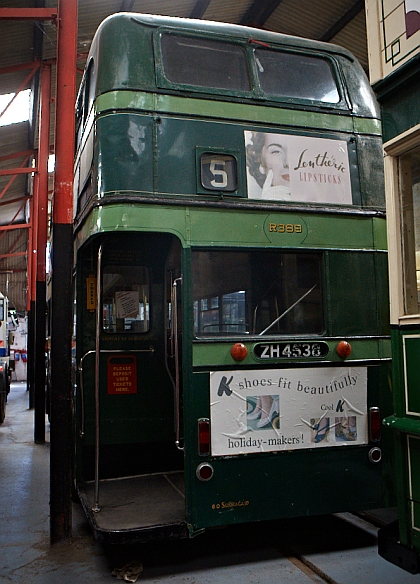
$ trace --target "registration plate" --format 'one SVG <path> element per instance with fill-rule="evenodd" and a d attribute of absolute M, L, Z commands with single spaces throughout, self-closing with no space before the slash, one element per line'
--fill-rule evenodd
<path fill-rule="evenodd" d="M 293 343 L 277 343 L 273 344 L 269 343 L 265 344 L 259 344 L 254 347 L 254 352 L 255 356 L 261 359 L 275 359 L 320 358 L 324 357 L 328 354 L 329 350 L 328 344 L 324 342 L 295 342 Z"/>

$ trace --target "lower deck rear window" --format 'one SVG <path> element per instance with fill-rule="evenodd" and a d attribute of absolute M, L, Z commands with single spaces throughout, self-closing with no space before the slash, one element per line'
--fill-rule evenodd
<path fill-rule="evenodd" d="M 197 337 L 204 337 L 218 335 L 277 335 L 320 334 L 324 331 L 321 277 L 321 254 L 282 252 L 275 250 L 255 251 L 197 251 L 193 253 L 193 278 L 194 332 Z"/>

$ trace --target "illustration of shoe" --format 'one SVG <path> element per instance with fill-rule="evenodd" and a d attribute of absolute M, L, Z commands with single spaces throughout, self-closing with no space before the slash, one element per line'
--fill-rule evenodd
<path fill-rule="evenodd" d="M 273 420 L 279 417 L 279 405 L 278 400 L 274 400 L 271 406 L 270 412 L 269 412 L 268 416 L 261 416 L 261 419 L 258 421 L 257 426 L 259 428 L 263 428 L 269 425 L 272 425 Z"/>
<path fill-rule="evenodd" d="M 356 439 L 356 432 L 350 429 L 347 425 L 341 424 L 340 423 L 336 429 L 336 436 L 337 438 L 341 438 L 348 441 L 355 441 Z"/>
<path fill-rule="evenodd" d="M 316 432 L 314 440 L 315 443 L 318 443 L 326 439 L 328 433 L 330 428 L 329 427 L 329 419 L 327 418 L 322 418 L 318 423 L 314 424 L 313 429 Z"/>
<path fill-rule="evenodd" d="M 257 405 L 252 412 L 253 413 L 247 414 L 247 419 L 250 420 L 255 420 L 261 417 L 262 412 L 261 407 L 260 407 Z"/>

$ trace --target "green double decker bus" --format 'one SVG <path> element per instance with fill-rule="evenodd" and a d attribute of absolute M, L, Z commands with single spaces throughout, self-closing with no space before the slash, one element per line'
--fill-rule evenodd
<path fill-rule="evenodd" d="M 75 320 L 74 485 L 97 538 L 106 542 L 141 542 L 156 538 L 192 537 L 211 527 L 289 517 L 364 510 L 389 505 L 392 495 L 386 428 L 381 431 L 380 419 L 392 412 L 386 238 L 381 129 L 378 107 L 363 70 L 351 54 L 337 46 L 234 25 L 120 12 L 106 19 L 95 34 L 77 101 L 74 203 Z"/>

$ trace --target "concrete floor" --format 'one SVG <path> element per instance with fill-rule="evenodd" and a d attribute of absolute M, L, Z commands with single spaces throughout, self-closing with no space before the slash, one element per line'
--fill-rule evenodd
<path fill-rule="evenodd" d="M 111 579 L 108 562 L 103 549 L 93 539 L 78 505 L 73 505 L 74 534 L 73 543 L 50 547 L 49 500 L 49 440 L 48 423 L 46 423 L 46 442 L 42 445 L 35 444 L 33 440 L 33 410 L 28 409 L 29 396 L 24 382 L 13 382 L 6 410 L 6 419 L 0 427 L 0 582 L 29 582 L 33 584 L 64 584 L 84 581 L 93 583 L 104 582 L 104 577 Z"/>
<path fill-rule="evenodd" d="M 33 441 L 33 411 L 28 410 L 28 396 L 25 383 L 13 382 L 9 398 L 5 421 L 0 427 L 0 583 L 25 582 L 32 584 L 60 584 L 117 582 L 111 571 L 127 563 L 140 562 L 144 563 L 144 571 L 137 582 L 181 584 L 271 584 L 275 582 L 287 584 L 335 583 L 346 584 L 420 584 L 420 575 L 413 576 L 390 564 L 378 556 L 376 545 L 376 529 L 360 520 L 348 522 L 338 515 L 232 527 L 225 530 L 213 531 L 192 540 L 156 543 L 145 546 L 105 547 L 95 541 L 79 505 L 73 504 L 73 542 L 49 546 L 49 445 L 48 422 L 45 445 L 36 445 Z"/>

